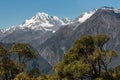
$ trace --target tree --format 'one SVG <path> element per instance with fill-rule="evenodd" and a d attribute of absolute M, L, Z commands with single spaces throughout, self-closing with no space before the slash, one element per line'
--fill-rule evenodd
<path fill-rule="evenodd" d="M 0 60 L 4 59 L 5 58 L 10 56 L 9 52 L 10 51 L 5 48 L 6 47 L 0 46 L 0 47 Z"/>
<path fill-rule="evenodd" d="M 46 75 L 41 74 L 37 79 L 38 80 L 48 80 L 46 76 Z"/>
<path fill-rule="evenodd" d="M 113 80 L 119 80 L 120 78 L 120 65 L 119 65 L 115 67 L 110 69 L 109 70 L 110 75 L 115 79 Z"/>
<path fill-rule="evenodd" d="M 16 43 L 12 45 L 11 51 L 16 54 L 18 55 L 15 57 L 19 57 L 18 58 L 17 62 L 18 60 L 17 65 L 19 69 L 21 73 L 22 71 L 23 73 L 26 63 L 31 60 L 36 58 L 36 57 L 35 53 L 31 50 L 28 44 L 18 43 Z"/>
<path fill-rule="evenodd" d="M 47 75 L 47 80 L 60 80 L 57 75 L 53 74 L 49 74 L 51 75 Z"/>
<path fill-rule="evenodd" d="M 108 71 L 108 64 L 111 62 L 112 58 L 116 56 L 116 52 L 113 50 L 107 50 L 103 49 L 104 44 L 109 40 L 109 37 L 105 35 L 101 34 L 102 35 L 97 35 L 94 37 L 90 35 L 84 36 L 77 40 L 75 42 L 72 47 L 68 50 L 68 52 L 64 54 L 63 61 L 60 63 L 56 65 L 55 69 L 55 73 L 59 78 L 61 80 L 65 78 L 68 80 L 74 80 L 81 79 L 81 80 L 89 78 L 87 79 L 93 79 L 93 80 L 97 78 L 101 77 L 103 72 L 106 73 L 107 76 L 111 76 Z"/>
<path fill-rule="evenodd" d="M 39 69 L 40 68 L 36 68 L 32 69 L 29 73 L 29 76 L 32 78 L 37 78 L 41 73 Z"/>
<path fill-rule="evenodd" d="M 29 76 L 27 76 L 29 75 L 24 72 L 23 72 L 21 73 L 20 73 L 17 75 L 16 76 L 14 79 L 15 80 L 30 80 Z"/>
<path fill-rule="evenodd" d="M 29 46 L 30 45 L 24 44 L 16 43 L 12 45 L 12 49 L 8 50 L 8 49 L 2 46 L 0 46 L 0 79 L 5 80 L 9 80 L 14 79 L 15 76 L 20 73 L 24 71 L 25 65 L 27 62 L 28 61 L 29 61 L 35 58 L 36 56 L 34 52 L 32 51 L 31 50 Z M 18 57 L 18 60 L 14 59 L 14 57 Z"/>
<path fill-rule="evenodd" d="M 5 73 L 5 71 L 2 60 L 6 57 L 7 57 L 8 50 L 5 48 L 1 46 L 0 47 L 0 76 L 2 79 Z"/>
<path fill-rule="evenodd" d="M 14 78 L 17 73 L 18 75 L 18 70 L 16 64 L 11 58 L 11 54 L 9 50 L 8 50 L 4 47 L 0 46 L 0 75 L 3 80 L 7 80 L 12 79 Z"/>
<path fill-rule="evenodd" d="M 14 45 L 13 43 L 12 50 L 12 51 L 18 54 L 18 59 L 19 63 L 26 63 L 27 61 L 31 61 L 30 60 L 35 58 L 36 57 L 35 53 L 31 50 L 28 44 L 19 43 L 15 43 Z"/>

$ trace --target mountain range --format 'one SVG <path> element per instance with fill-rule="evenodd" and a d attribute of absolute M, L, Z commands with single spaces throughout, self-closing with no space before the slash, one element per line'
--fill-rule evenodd
<path fill-rule="evenodd" d="M 116 58 L 113 62 L 115 66 L 116 65 L 119 63 L 120 58 L 120 35 L 119 37 L 120 31 L 120 10 L 110 7 L 102 7 L 102 8 L 90 11 L 83 14 L 74 19 L 66 18 L 61 19 L 55 16 L 52 16 L 42 12 L 43 13 L 38 13 L 30 19 L 26 20 L 21 24 L 17 26 L 13 26 L 7 29 L 1 29 L 0 32 L 0 39 L 1 43 L 8 44 L 16 42 L 23 43 L 27 43 L 31 45 L 38 53 L 40 57 L 37 57 L 41 59 L 41 60 L 36 61 L 39 62 L 39 65 L 43 65 L 47 67 L 44 68 L 41 67 L 41 68 L 43 72 L 47 69 L 51 69 L 55 64 L 62 60 L 63 54 L 70 48 L 74 41 L 82 36 L 89 34 L 93 35 L 100 34 L 105 34 L 109 36 L 110 37 L 110 41 L 104 46 L 104 48 L 109 49 L 114 49 L 117 51 L 118 55 L 117 60 Z M 34 60 L 33 64 L 35 62 Z"/>

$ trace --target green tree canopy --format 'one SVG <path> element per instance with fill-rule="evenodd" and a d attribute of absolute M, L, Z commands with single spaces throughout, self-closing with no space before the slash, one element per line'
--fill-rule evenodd
<path fill-rule="evenodd" d="M 76 40 L 72 47 L 68 50 L 69 51 L 64 54 L 64 56 L 63 61 L 55 66 L 55 73 L 58 77 L 61 80 L 65 78 L 68 80 L 86 79 L 93 79 L 101 77 L 102 73 L 105 72 L 109 77 L 110 75 L 108 71 L 108 66 L 112 59 L 112 58 L 116 56 L 116 52 L 113 50 L 107 50 L 103 49 L 104 44 L 109 40 L 109 37 L 105 35 L 101 34 L 98 35 L 94 36 L 89 35 L 81 37 L 80 39 Z"/>
<path fill-rule="evenodd" d="M 36 57 L 35 53 L 31 50 L 28 44 L 19 43 L 15 43 L 14 45 L 13 43 L 12 50 L 12 51 L 18 54 L 19 62 L 22 63 L 27 63 L 25 62 L 32 60 L 30 59 L 34 59 Z"/>
<path fill-rule="evenodd" d="M 14 79 L 15 80 L 30 80 L 29 76 L 27 76 L 29 75 L 24 72 L 23 72 L 21 73 L 20 73 L 17 75 L 16 76 Z"/>
<path fill-rule="evenodd" d="M 0 46 L 0 79 L 5 80 L 10 80 L 14 79 L 15 76 L 20 73 L 24 71 L 26 62 L 31 60 L 35 58 L 36 58 L 36 57 L 35 53 L 31 50 L 28 44 L 14 43 L 16 44 L 13 44 L 11 49 L 9 50 L 6 48 L 2 46 Z M 15 57 L 19 58 L 17 60 L 13 58 Z"/>

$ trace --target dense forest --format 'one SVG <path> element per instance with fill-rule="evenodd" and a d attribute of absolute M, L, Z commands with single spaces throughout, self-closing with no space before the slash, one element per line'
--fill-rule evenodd
<path fill-rule="evenodd" d="M 60 63 L 56 64 L 53 69 L 53 73 L 46 75 L 47 74 L 42 74 L 38 68 L 35 68 L 29 71 L 27 71 L 25 70 L 26 66 L 26 63 L 31 60 L 36 58 L 37 55 L 36 55 L 34 51 L 31 50 L 28 44 L 18 43 L 13 44 L 11 48 L 9 49 L 3 46 L 0 46 L 0 80 L 120 80 L 120 67 L 119 65 L 113 68 L 112 69 L 109 65 L 114 57 L 115 59 L 117 55 L 116 51 L 112 50 L 108 50 L 104 49 L 104 45 L 108 42 L 110 38 L 107 36 L 103 34 L 99 34 L 94 36 L 88 35 L 84 36 L 79 39 L 75 41 L 71 48 L 64 54 L 63 59 Z"/>

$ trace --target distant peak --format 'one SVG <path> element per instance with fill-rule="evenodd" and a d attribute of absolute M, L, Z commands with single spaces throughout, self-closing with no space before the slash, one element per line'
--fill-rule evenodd
<path fill-rule="evenodd" d="M 99 9 L 106 10 L 114 10 L 112 11 L 116 10 L 120 10 L 119 9 L 111 7 L 109 7 L 105 6 Z"/>
<path fill-rule="evenodd" d="M 63 20 L 72 20 L 72 19 L 68 17 L 64 17 Z"/>
<path fill-rule="evenodd" d="M 24 20 L 26 21 L 22 24 L 18 26 L 21 26 L 19 27 L 23 29 L 27 28 L 35 30 L 51 31 L 59 29 L 59 26 L 64 25 L 66 25 L 68 22 L 61 21 L 63 20 L 59 18 L 60 17 L 50 15 L 44 12 L 38 12 L 36 15 L 31 18 L 27 20 Z"/>
<path fill-rule="evenodd" d="M 38 16 L 49 16 L 47 13 L 43 12 L 39 12 L 35 15 Z"/>
<path fill-rule="evenodd" d="M 109 10 L 116 12 L 114 13 L 120 13 L 120 9 L 118 9 L 111 7 L 109 7 L 105 6 L 99 9 L 104 10 L 106 11 Z"/>
<path fill-rule="evenodd" d="M 71 23 L 73 20 L 70 18 L 66 17 L 62 19 L 63 22 L 67 24 Z"/>
<path fill-rule="evenodd" d="M 100 9 L 115 9 L 112 7 L 104 6 Z"/>

